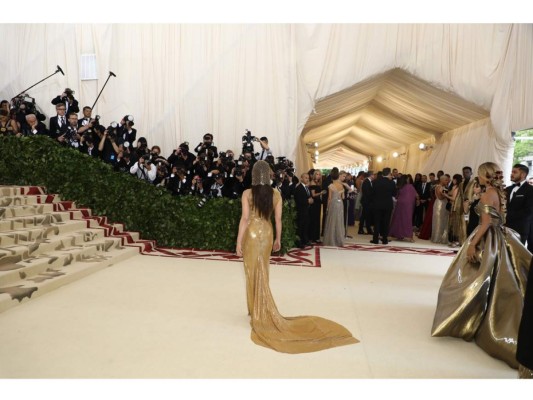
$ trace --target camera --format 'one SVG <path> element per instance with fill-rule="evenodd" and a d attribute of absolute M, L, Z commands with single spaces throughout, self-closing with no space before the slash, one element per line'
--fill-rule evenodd
<path fill-rule="evenodd" d="M 242 136 L 242 141 L 243 145 L 242 149 L 242 153 L 249 152 L 253 152 L 254 149 L 253 144 L 254 141 L 258 141 L 258 139 L 254 136 L 252 134 L 247 128 L 245 131 L 245 135 Z"/>
<path fill-rule="evenodd" d="M 147 164 L 152 164 L 151 154 L 149 153 L 147 153 L 142 155 L 139 157 L 139 161 L 141 158 L 145 161 L 142 163 L 139 164 L 144 164 L 149 165 Z"/>
<path fill-rule="evenodd" d="M 243 176 L 243 172 L 242 167 L 238 166 L 236 166 L 234 172 L 234 176 L 237 177 Z"/>
<path fill-rule="evenodd" d="M 204 195 L 204 196 L 201 197 L 197 204 L 198 209 L 199 208 L 202 208 L 206 203 L 208 199 L 208 197 Z"/>
<path fill-rule="evenodd" d="M 132 126 L 134 125 L 134 117 L 131 115 L 125 115 L 123 118 L 123 119 L 127 125 Z"/>
<path fill-rule="evenodd" d="M 116 139 L 118 135 L 117 130 L 118 126 L 117 122 L 113 121 L 107 128 L 108 137 L 112 140 L 116 140 Z"/>
<path fill-rule="evenodd" d="M 278 161 L 275 165 L 275 170 L 282 170 L 286 173 L 288 177 L 292 178 L 294 175 L 294 171 L 295 171 L 293 162 L 285 157 L 284 156 L 276 157 Z"/>
<path fill-rule="evenodd" d="M 45 115 L 40 112 L 37 108 L 35 101 L 35 99 L 24 93 L 16 97 L 11 100 L 11 105 L 12 111 L 16 116 L 16 120 L 21 124 L 25 123 L 25 116 L 29 114 L 35 114 L 38 120 L 42 122 L 46 119 Z"/>

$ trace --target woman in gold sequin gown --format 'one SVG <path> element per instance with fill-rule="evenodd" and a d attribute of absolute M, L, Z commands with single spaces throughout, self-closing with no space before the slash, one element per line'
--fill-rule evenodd
<path fill-rule="evenodd" d="M 432 336 L 449 336 L 461 338 L 468 341 L 475 340 L 477 345 L 490 355 L 504 361 L 512 367 L 517 369 L 516 350 L 519 323 L 522 313 L 524 295 L 531 258 L 531 254 L 522 244 L 516 232 L 503 226 L 504 221 L 502 215 L 505 209 L 505 196 L 499 174 L 500 169 L 495 163 L 483 163 L 478 170 L 478 177 L 481 185 L 486 185 L 486 191 L 482 195 L 476 211 L 480 217 L 480 223 L 462 246 L 445 275 L 439 291 L 438 302 L 432 329 Z"/>
<path fill-rule="evenodd" d="M 270 168 L 267 162 L 257 161 L 252 170 L 252 188 L 245 191 L 242 196 L 242 213 L 237 241 L 237 254 L 243 256 L 246 279 L 247 304 L 252 326 L 251 339 L 257 344 L 283 353 L 306 353 L 359 342 L 346 328 L 332 321 L 323 318 L 311 316 L 283 317 L 278 311 L 269 286 L 269 260 L 271 251 L 280 250 L 282 201 L 280 194 L 270 187 Z M 269 218 L 274 211 L 276 230 L 276 235 L 273 241 L 273 229 Z"/>

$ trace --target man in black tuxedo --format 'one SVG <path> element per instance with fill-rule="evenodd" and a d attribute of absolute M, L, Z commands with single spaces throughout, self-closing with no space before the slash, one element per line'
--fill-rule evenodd
<path fill-rule="evenodd" d="M 311 245 L 308 238 L 309 212 L 309 208 L 313 201 L 310 191 L 308 187 L 309 181 L 309 177 L 308 173 L 302 173 L 300 183 L 295 187 L 294 197 L 296 205 L 297 215 L 297 231 L 300 239 L 299 246 L 301 248 Z"/>
<path fill-rule="evenodd" d="M 388 233 L 393 206 L 393 197 L 396 193 L 396 185 L 392 179 L 391 170 L 389 167 L 383 169 L 382 177 L 373 182 L 371 196 L 371 203 L 372 213 L 374 217 L 374 227 L 373 238 L 370 242 L 374 244 L 379 244 L 379 237 L 381 237 L 383 244 L 388 244 Z"/>
<path fill-rule="evenodd" d="M 528 250 L 533 251 L 533 238 L 528 238 L 533 215 L 533 186 L 529 185 L 527 181 L 527 176 L 530 170 L 527 166 L 520 164 L 515 164 L 512 169 L 511 176 L 511 180 L 514 184 L 506 188 L 507 196 L 507 207 L 506 226 L 513 229 L 520 234 L 521 241 L 524 245 L 528 240 Z"/>
<path fill-rule="evenodd" d="M 422 225 L 427 208 L 430 201 L 431 195 L 431 184 L 428 180 L 427 175 L 422 175 L 421 180 L 415 187 L 419 196 L 420 201 L 415 210 L 415 225 L 418 229 Z"/>
<path fill-rule="evenodd" d="M 373 218 L 372 219 L 371 203 L 372 181 L 374 180 L 374 176 L 373 171 L 368 171 L 362 184 L 361 189 L 361 203 L 362 209 L 359 224 L 358 234 L 364 234 L 363 227 L 366 227 L 367 234 L 373 234 L 372 228 Z"/>
<path fill-rule="evenodd" d="M 64 103 L 57 103 L 56 106 L 56 111 L 57 115 L 50 118 L 49 127 L 49 133 L 50 137 L 57 140 L 60 137 L 64 135 L 67 131 L 68 123 L 66 115 L 66 107 Z"/>

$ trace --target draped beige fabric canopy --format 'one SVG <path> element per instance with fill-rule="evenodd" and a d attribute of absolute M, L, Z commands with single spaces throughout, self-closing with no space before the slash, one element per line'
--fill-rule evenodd
<path fill-rule="evenodd" d="M 489 117 L 488 111 L 453 94 L 440 89 L 399 69 L 395 69 L 362 82 L 319 101 L 303 130 L 302 135 L 304 142 L 319 143 L 319 161 L 316 166 L 330 167 L 365 162 L 369 155 L 374 162 L 374 167 L 379 168 L 375 161 L 376 156 L 384 157 L 393 152 L 407 156 L 398 152 L 411 145 L 423 143 L 430 145 L 440 138 L 441 134 Z"/>

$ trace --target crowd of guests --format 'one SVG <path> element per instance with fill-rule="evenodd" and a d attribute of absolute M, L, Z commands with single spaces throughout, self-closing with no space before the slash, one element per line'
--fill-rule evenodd
<path fill-rule="evenodd" d="M 297 224 L 301 248 L 321 243 L 321 235 L 325 245 L 341 246 L 348 236 L 347 227 L 358 223 L 358 234 L 372 235 L 371 244 L 388 244 L 389 240 L 396 240 L 414 242 L 415 237 L 459 248 L 479 224 L 479 218 L 476 208 L 481 195 L 487 189 L 473 176 L 471 167 L 465 166 L 460 174 L 449 175 L 441 171 L 427 175 L 417 173 L 413 179 L 412 174 L 402 174 L 396 169 L 385 168 L 377 173 L 360 171 L 356 176 L 334 168 L 328 176 L 323 177 L 321 171 L 313 169 L 301 175 L 300 180 L 295 186 L 294 197 L 298 213 Z M 527 179 L 530 170 L 525 165 L 517 164 L 513 167 L 511 176 L 512 186 L 507 187 L 506 225 L 519 233 L 522 243 L 528 243 L 528 250 L 533 251 L 533 179 Z"/>
<path fill-rule="evenodd" d="M 370 171 L 356 178 L 356 187 L 358 191 L 355 208 L 360 210 L 358 234 L 373 234 L 372 243 L 378 244 L 378 238 L 386 245 L 390 237 L 396 240 L 414 241 L 415 234 L 418 238 L 459 248 L 479 224 L 479 217 L 476 209 L 480 196 L 486 189 L 477 178 L 472 178 L 472 167 L 465 166 L 460 174 L 449 175 L 441 171 L 427 175 L 416 174 L 414 178 L 409 174 L 403 175 L 395 169 L 389 174 L 390 169 L 386 168 L 382 172 L 375 175 Z M 527 166 L 517 163 L 512 169 L 511 178 L 513 184 L 507 188 L 506 225 L 519 233 L 523 243 L 528 243 L 529 251 L 533 250 L 533 182 L 527 180 L 529 170 Z M 390 192 L 382 193 L 380 181 L 385 178 L 392 182 L 392 196 Z M 388 214 L 382 215 L 376 211 L 380 208 L 386 209 Z M 387 198 L 385 208 L 380 205 Z"/>
<path fill-rule="evenodd" d="M 324 242 L 327 245 L 342 246 L 347 235 L 347 227 L 359 222 L 358 233 L 372 235 L 371 243 L 388 243 L 389 239 L 414 241 L 415 233 L 421 239 L 429 239 L 435 243 L 459 247 L 480 222 L 475 208 L 484 189 L 477 179 L 472 179 L 472 168 L 464 167 L 461 174 L 448 175 L 441 171 L 427 175 L 416 174 L 414 178 L 395 169 L 385 168 L 377 173 L 361 171 L 355 176 L 335 168 L 324 178 L 320 170 L 311 169 L 296 178 L 292 162 L 284 157 L 274 158 L 267 137 L 256 138 L 247 130 L 242 139 L 242 151 L 237 157 L 233 150 L 217 151 L 212 133 L 206 133 L 200 143 L 192 149 L 187 142 L 182 143 L 166 158 L 158 145 L 149 145 L 145 137 L 138 137 L 133 116 L 127 115 L 105 127 L 98 115 L 93 117 L 91 107 L 85 106 L 81 111 L 72 89 L 66 88 L 63 93 L 50 100 L 57 112 L 45 125 L 46 118 L 26 96 L 0 102 L 0 135 L 28 136 L 33 135 L 47 135 L 60 145 L 72 148 L 110 164 L 117 171 L 133 175 L 151 184 L 164 187 L 174 195 L 197 195 L 205 198 L 216 197 L 239 198 L 251 185 L 251 170 L 257 160 L 266 160 L 272 168 L 272 186 L 280 192 L 284 200 L 295 199 L 299 247 L 303 248 Z M 519 190 L 516 186 L 509 195 L 507 224 L 519 232 L 523 242 L 533 243 L 531 216 L 533 211 L 533 195 L 526 181 L 529 171 L 526 166 L 518 164 L 513 167 L 511 179 L 515 184 L 522 183 Z M 520 191 L 511 204 L 515 191 Z"/>

